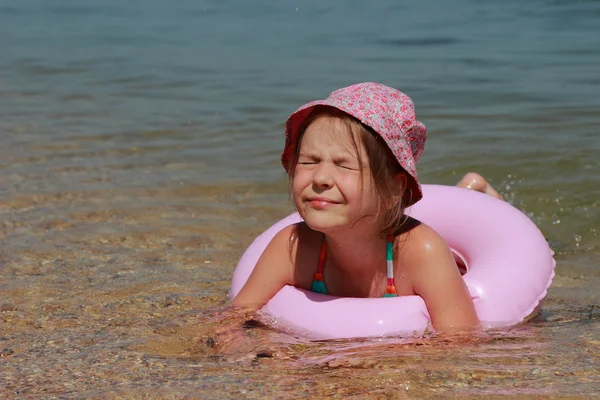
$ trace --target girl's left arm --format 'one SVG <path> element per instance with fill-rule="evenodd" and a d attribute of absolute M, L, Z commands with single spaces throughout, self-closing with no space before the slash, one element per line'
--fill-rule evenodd
<path fill-rule="evenodd" d="M 407 255 L 409 260 L 405 260 L 412 282 L 414 292 L 422 297 L 425 302 L 435 329 L 441 331 L 453 331 L 469 330 L 479 327 L 479 322 L 472 299 L 465 283 L 456 265 L 453 254 L 441 236 L 431 228 L 425 225 L 421 225 L 412 231 L 407 243 Z"/>

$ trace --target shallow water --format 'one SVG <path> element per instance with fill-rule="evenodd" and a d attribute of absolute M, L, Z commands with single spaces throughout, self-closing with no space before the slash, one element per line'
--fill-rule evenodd
<path fill-rule="evenodd" d="M 114 1 L 0 2 L 0 394 L 5 397 L 145 397 L 259 398 L 266 397 L 419 398 L 430 396 L 593 396 L 600 392 L 600 210 L 599 197 L 600 55 L 600 1 L 454 2 L 452 10 L 443 2 L 330 2 L 195 2 L 124 4 Z M 429 126 L 430 138 L 418 171 L 423 182 L 453 184 L 469 169 L 483 173 L 514 204 L 536 222 L 557 252 L 557 274 L 540 315 L 528 324 L 484 334 L 467 343 L 438 338 L 399 342 L 384 340 L 307 343 L 261 327 L 248 331 L 270 351 L 262 355 L 218 355 L 204 344 L 207 326 L 199 326 L 200 317 L 223 305 L 236 261 L 253 238 L 290 209 L 283 172 L 278 164 L 284 119 L 299 105 L 341 86 L 364 80 L 380 81 L 402 89 L 415 100 L 418 117 Z"/>

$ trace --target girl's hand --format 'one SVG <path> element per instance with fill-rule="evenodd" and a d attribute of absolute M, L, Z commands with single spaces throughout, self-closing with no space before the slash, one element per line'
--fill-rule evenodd
<path fill-rule="evenodd" d="M 231 306 L 210 316 L 203 321 L 198 341 L 216 354 L 225 355 L 242 355 L 265 356 L 272 356 L 272 352 L 268 350 L 266 345 L 259 335 L 253 334 L 262 324 L 254 319 L 257 311 L 256 307 L 245 307 Z"/>
<path fill-rule="evenodd" d="M 232 328 L 228 331 L 217 333 L 207 337 L 201 338 L 207 347 L 213 350 L 215 353 L 223 355 L 241 355 L 253 353 L 260 347 L 261 343 L 260 341 L 249 336 L 245 330 L 240 326 Z"/>

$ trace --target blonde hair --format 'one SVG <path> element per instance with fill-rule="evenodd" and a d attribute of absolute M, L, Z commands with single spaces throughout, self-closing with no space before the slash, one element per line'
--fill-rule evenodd
<path fill-rule="evenodd" d="M 324 106 L 316 106 L 300 127 L 298 137 L 294 144 L 292 155 L 289 160 L 288 171 L 290 191 L 293 183 L 293 179 L 299 156 L 301 140 L 308 126 L 315 121 L 324 117 L 337 119 L 344 123 L 351 133 L 352 143 L 358 159 L 360 172 L 363 172 L 362 158 L 356 138 L 357 135 L 368 158 L 372 181 L 376 190 L 380 205 L 376 218 L 381 221 L 380 235 L 397 235 L 403 231 L 406 220 L 404 213 L 406 206 L 416 190 L 416 181 L 400 165 L 390 149 L 381 136 L 371 128 L 363 124 L 357 119 L 335 108 Z M 406 183 L 405 187 L 398 188 L 395 176 L 399 173 L 404 174 Z"/>

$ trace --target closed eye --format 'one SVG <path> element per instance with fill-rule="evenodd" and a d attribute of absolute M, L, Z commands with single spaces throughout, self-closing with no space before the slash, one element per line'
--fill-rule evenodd
<path fill-rule="evenodd" d="M 358 165 L 349 160 L 345 159 L 339 159 L 341 160 L 336 160 L 335 164 L 340 168 L 348 170 L 356 171 L 360 169 L 359 168 Z"/>
<path fill-rule="evenodd" d="M 298 164 L 303 165 L 314 165 L 319 163 L 320 161 L 319 157 L 315 155 L 307 154 L 300 154 L 298 162 Z"/>
<path fill-rule="evenodd" d="M 357 162 L 353 158 L 349 158 L 344 156 L 340 157 L 336 157 L 334 160 L 335 165 L 340 168 L 348 170 L 356 171 L 360 170 Z"/>

